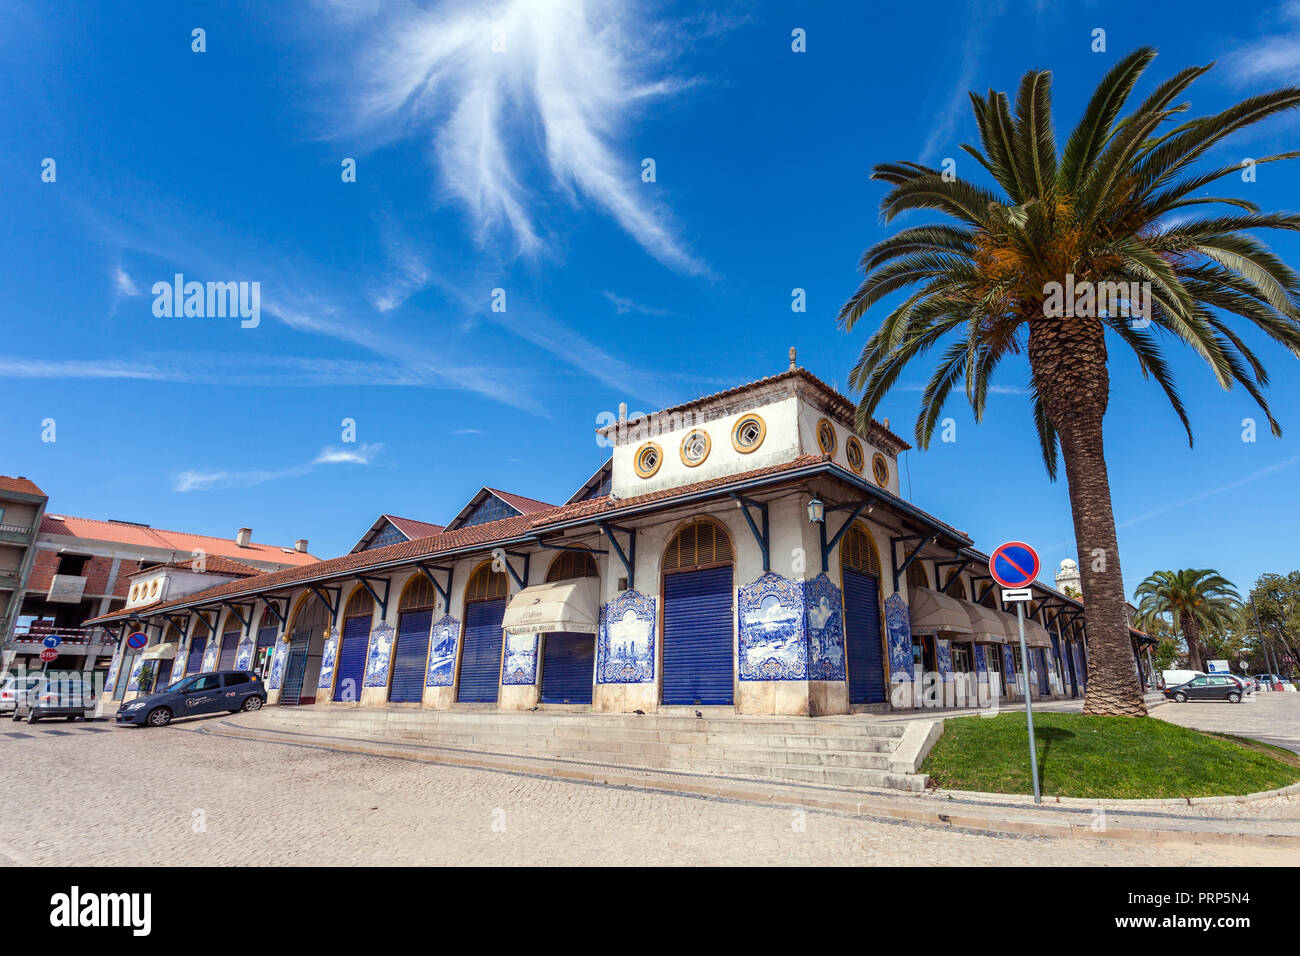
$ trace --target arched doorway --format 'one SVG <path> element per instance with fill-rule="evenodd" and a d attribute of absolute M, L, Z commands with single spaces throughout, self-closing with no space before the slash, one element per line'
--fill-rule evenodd
<path fill-rule="evenodd" d="M 171 684 L 171 676 L 175 666 L 175 662 L 174 658 L 160 658 L 157 662 L 157 671 L 153 686 L 156 692 L 164 690 Z M 181 634 L 174 624 L 169 623 L 165 631 L 161 643 L 173 645 L 178 653 L 180 649 Z"/>
<path fill-rule="evenodd" d="M 343 627 L 336 659 L 335 676 L 332 700 L 338 702 L 359 702 L 373 616 L 374 601 L 362 585 L 354 589 L 345 606 Z"/>
<path fill-rule="evenodd" d="M 399 603 L 399 616 L 396 643 L 392 653 L 392 668 L 389 689 L 389 701 L 401 703 L 417 703 L 423 700 L 430 634 L 436 602 L 436 593 L 428 578 L 421 573 L 412 577 L 404 587 Z"/>
<path fill-rule="evenodd" d="M 542 638 L 540 702 L 550 704 L 592 704 L 595 664 L 595 636 L 591 634 L 558 632 L 544 634 Z M 599 570 L 592 554 L 565 551 L 558 554 L 552 562 L 546 577 L 547 583 L 584 578 L 599 578 Z"/>
<path fill-rule="evenodd" d="M 323 600 L 312 592 L 301 597 L 294 614 L 284 680 L 279 703 L 293 705 L 314 703 L 324 643 L 324 632 L 330 625 L 330 613 Z"/>
<path fill-rule="evenodd" d="M 201 673 L 207 645 L 210 635 L 210 629 L 205 619 L 198 615 L 191 627 L 191 635 L 188 653 L 186 658 L 184 674 L 190 676 Z"/>
<path fill-rule="evenodd" d="M 840 555 L 845 615 L 846 663 L 850 704 L 883 703 L 886 699 L 884 663 L 879 587 L 881 568 L 879 556 L 872 538 L 863 526 L 855 523 L 844 536 L 840 545 Z"/>
<path fill-rule="evenodd" d="M 503 643 L 503 623 L 508 587 L 506 573 L 492 570 L 491 562 L 485 562 L 476 569 L 468 581 L 465 594 L 464 637 L 456 699 L 461 702 L 497 702 L 499 693 Z"/>
<path fill-rule="evenodd" d="M 663 558 L 663 627 L 662 702 L 667 705 L 734 704 L 734 621 L 733 550 L 727 531 L 711 519 L 697 518 L 678 530 L 669 543 Z"/>
<path fill-rule="evenodd" d="M 253 670 L 265 681 L 269 671 L 271 654 L 279 631 L 278 623 L 269 606 L 263 608 L 258 624 L 257 636 L 252 665 Z"/>
<path fill-rule="evenodd" d="M 217 666 L 217 670 L 230 670 L 234 668 L 243 627 L 234 609 L 227 609 L 225 622 L 223 627 Z"/>

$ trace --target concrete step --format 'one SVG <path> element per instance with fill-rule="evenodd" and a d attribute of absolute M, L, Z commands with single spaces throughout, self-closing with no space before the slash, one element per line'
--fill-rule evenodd
<path fill-rule="evenodd" d="M 609 767 L 760 779 L 854 789 L 869 788 L 924 789 L 926 777 L 890 772 L 890 759 L 905 729 L 902 725 L 846 719 L 657 716 L 485 711 L 432 711 L 315 707 L 273 707 L 258 713 L 259 723 L 287 731 L 418 743 L 444 751 L 565 761 Z"/>

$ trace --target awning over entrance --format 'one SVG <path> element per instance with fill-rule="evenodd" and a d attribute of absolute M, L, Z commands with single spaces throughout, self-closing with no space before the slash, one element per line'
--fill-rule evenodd
<path fill-rule="evenodd" d="M 972 634 L 971 619 L 959 600 L 937 591 L 925 588 L 916 588 L 911 591 L 909 604 L 912 634 L 929 635 L 943 633 Z"/>
<path fill-rule="evenodd" d="M 519 591 L 509 602 L 504 613 L 503 629 L 510 634 L 526 634 L 562 632 L 596 634 L 598 627 L 599 578 L 579 578 L 532 586 Z"/>
<path fill-rule="evenodd" d="M 162 643 L 145 649 L 141 656 L 143 660 L 168 660 L 175 658 L 177 647 L 175 643 Z"/>
<path fill-rule="evenodd" d="M 1047 648 L 1051 647 L 1051 639 L 1048 631 L 1040 622 L 1026 618 L 1025 623 L 1025 636 L 1027 646 Z"/>
<path fill-rule="evenodd" d="M 958 602 L 967 614 L 971 631 L 976 641 L 1007 643 L 1012 639 L 1012 633 L 1008 628 L 1005 615 L 993 609 L 964 600 Z"/>

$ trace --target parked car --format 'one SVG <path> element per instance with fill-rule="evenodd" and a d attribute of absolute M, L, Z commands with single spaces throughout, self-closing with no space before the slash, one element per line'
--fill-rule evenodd
<path fill-rule="evenodd" d="M 1275 690 L 1277 685 L 1281 684 L 1283 679 L 1277 675 L 1265 673 L 1254 675 L 1254 679 L 1258 682 L 1261 687 L 1266 690 Z"/>
<path fill-rule="evenodd" d="M 1182 684 L 1167 688 L 1164 692 L 1166 697 L 1180 703 L 1190 700 L 1225 700 L 1238 704 L 1243 698 L 1245 691 L 1242 681 L 1231 675 L 1217 674 L 1215 675 L 1202 675 Z"/>
<path fill-rule="evenodd" d="M 1172 688 L 1188 682 L 1197 677 L 1205 676 L 1205 671 L 1186 669 L 1170 669 L 1162 672 L 1165 688 Z"/>
<path fill-rule="evenodd" d="M 42 677 L 38 674 L 25 674 L 21 675 L 5 674 L 0 681 L 0 714 L 11 714 L 15 712 L 19 700 L 25 698 L 28 693 L 42 682 Z"/>
<path fill-rule="evenodd" d="M 223 712 L 254 711 L 263 706 L 266 700 L 264 685 L 257 675 L 249 671 L 222 671 L 193 675 L 164 690 L 134 699 L 118 709 L 115 722 L 144 726 L 163 727 L 176 718 Z"/>
<path fill-rule="evenodd" d="M 95 695 L 93 683 L 79 679 L 62 677 L 40 677 L 37 684 L 18 697 L 12 717 L 15 721 L 25 719 L 29 724 L 45 718 L 61 716 L 70 722 L 94 715 Z"/>

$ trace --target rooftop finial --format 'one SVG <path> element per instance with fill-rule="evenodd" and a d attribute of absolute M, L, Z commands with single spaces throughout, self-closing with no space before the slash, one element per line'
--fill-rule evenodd
<path fill-rule="evenodd" d="M 797 368 L 796 353 L 796 348 L 792 345 L 789 349 L 789 370 L 793 371 Z"/>

